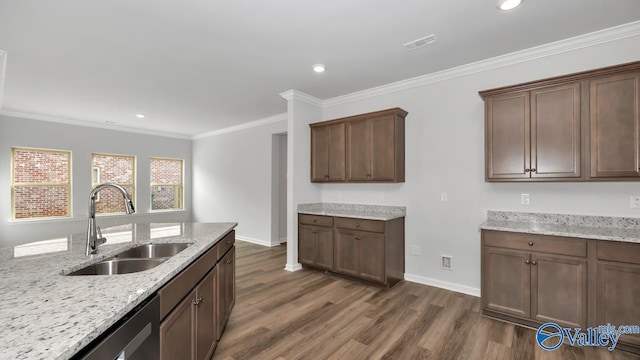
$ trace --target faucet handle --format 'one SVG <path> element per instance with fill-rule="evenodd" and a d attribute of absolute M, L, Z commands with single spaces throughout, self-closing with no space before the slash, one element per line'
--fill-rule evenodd
<path fill-rule="evenodd" d="M 101 229 L 98 225 L 96 228 L 97 238 L 98 239 L 96 239 L 99 244 L 102 244 L 106 242 L 108 240 L 102 236 Z"/>

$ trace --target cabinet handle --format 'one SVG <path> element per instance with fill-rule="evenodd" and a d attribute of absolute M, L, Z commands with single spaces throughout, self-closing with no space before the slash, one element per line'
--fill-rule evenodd
<path fill-rule="evenodd" d="M 359 236 L 355 236 L 355 238 L 356 240 L 360 240 L 360 237 Z"/>
<path fill-rule="evenodd" d="M 534 242 L 533 241 L 529 241 L 528 244 L 529 246 L 533 246 L 534 244 Z"/>
<path fill-rule="evenodd" d="M 231 264 L 232 263 L 232 259 L 228 259 L 230 260 L 227 260 L 226 264 Z"/>
<path fill-rule="evenodd" d="M 524 170 L 526 173 L 530 172 L 530 169 L 527 168 Z"/>
<path fill-rule="evenodd" d="M 325 178 L 328 179 L 329 179 L 329 175 L 325 175 Z"/>
<path fill-rule="evenodd" d="M 535 266 L 536 264 L 537 266 L 537 261 L 535 260 L 534 260 L 530 263 Z"/>
<path fill-rule="evenodd" d="M 198 298 L 197 297 L 193 303 L 193 305 L 199 306 L 197 305 L 199 305 L 203 302 L 203 298 L 201 297 Z"/>
<path fill-rule="evenodd" d="M 529 170 L 532 172 L 536 172 L 536 168 L 533 168 Z"/>
<path fill-rule="evenodd" d="M 317 219 L 315 219 L 314 218 L 313 223 L 316 223 L 317 221 Z"/>
<path fill-rule="evenodd" d="M 228 240 L 227 239 L 226 244 L 232 244 L 233 242 L 233 240 Z"/>
<path fill-rule="evenodd" d="M 360 224 L 358 222 L 356 225 L 356 228 L 360 228 Z"/>
<path fill-rule="evenodd" d="M 373 175 L 369 174 L 365 174 L 367 178 L 368 177 L 371 177 Z"/>
<path fill-rule="evenodd" d="M 525 265 L 526 263 L 527 265 L 530 264 L 530 260 L 528 259 L 526 259 L 525 261 Z"/>

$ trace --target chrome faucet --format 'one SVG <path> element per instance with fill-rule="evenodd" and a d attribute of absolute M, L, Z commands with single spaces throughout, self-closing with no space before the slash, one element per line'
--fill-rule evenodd
<path fill-rule="evenodd" d="M 131 197 L 127 191 L 122 186 L 112 183 L 103 183 L 93 188 L 89 196 L 89 214 L 87 235 L 86 254 L 87 256 L 98 253 L 98 245 L 102 244 L 106 242 L 106 238 L 102 237 L 100 229 L 96 224 L 95 213 L 95 209 L 96 195 L 102 190 L 109 187 L 114 188 L 120 191 L 124 198 L 125 210 L 127 214 L 131 214 L 135 212 Z"/>

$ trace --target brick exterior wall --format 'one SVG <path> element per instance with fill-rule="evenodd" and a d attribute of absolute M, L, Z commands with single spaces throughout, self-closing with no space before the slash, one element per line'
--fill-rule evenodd
<path fill-rule="evenodd" d="M 92 159 L 92 168 L 99 168 L 100 176 L 98 183 L 91 184 L 95 186 L 100 183 L 111 182 L 123 186 L 132 197 L 135 205 L 134 193 L 135 173 L 135 157 L 129 156 L 98 154 L 93 154 Z M 96 203 L 96 214 L 125 212 L 125 208 L 123 198 L 119 191 L 112 189 L 105 189 L 99 192 L 99 199 Z"/>
<path fill-rule="evenodd" d="M 157 210 L 182 208 L 181 190 L 182 186 L 183 160 L 166 159 L 150 158 L 151 176 L 151 210 Z"/>
<path fill-rule="evenodd" d="M 13 196 L 14 218 L 19 219 L 50 217 L 63 217 L 70 216 L 70 169 L 71 157 L 70 152 L 60 151 L 51 151 L 35 149 L 27 149 L 13 148 Z"/>

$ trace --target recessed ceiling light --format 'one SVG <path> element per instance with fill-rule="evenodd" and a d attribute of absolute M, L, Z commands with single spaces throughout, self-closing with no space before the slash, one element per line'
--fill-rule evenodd
<path fill-rule="evenodd" d="M 317 64 L 313 65 L 313 70 L 318 73 L 321 73 L 325 71 L 325 65 L 323 64 Z"/>
<path fill-rule="evenodd" d="M 504 11 L 512 10 L 513 9 L 520 5 L 523 1 L 524 0 L 499 0 L 497 4 L 498 9 Z"/>
<path fill-rule="evenodd" d="M 139 118 L 143 118 L 146 116 L 142 114 L 136 114 L 136 117 Z"/>

